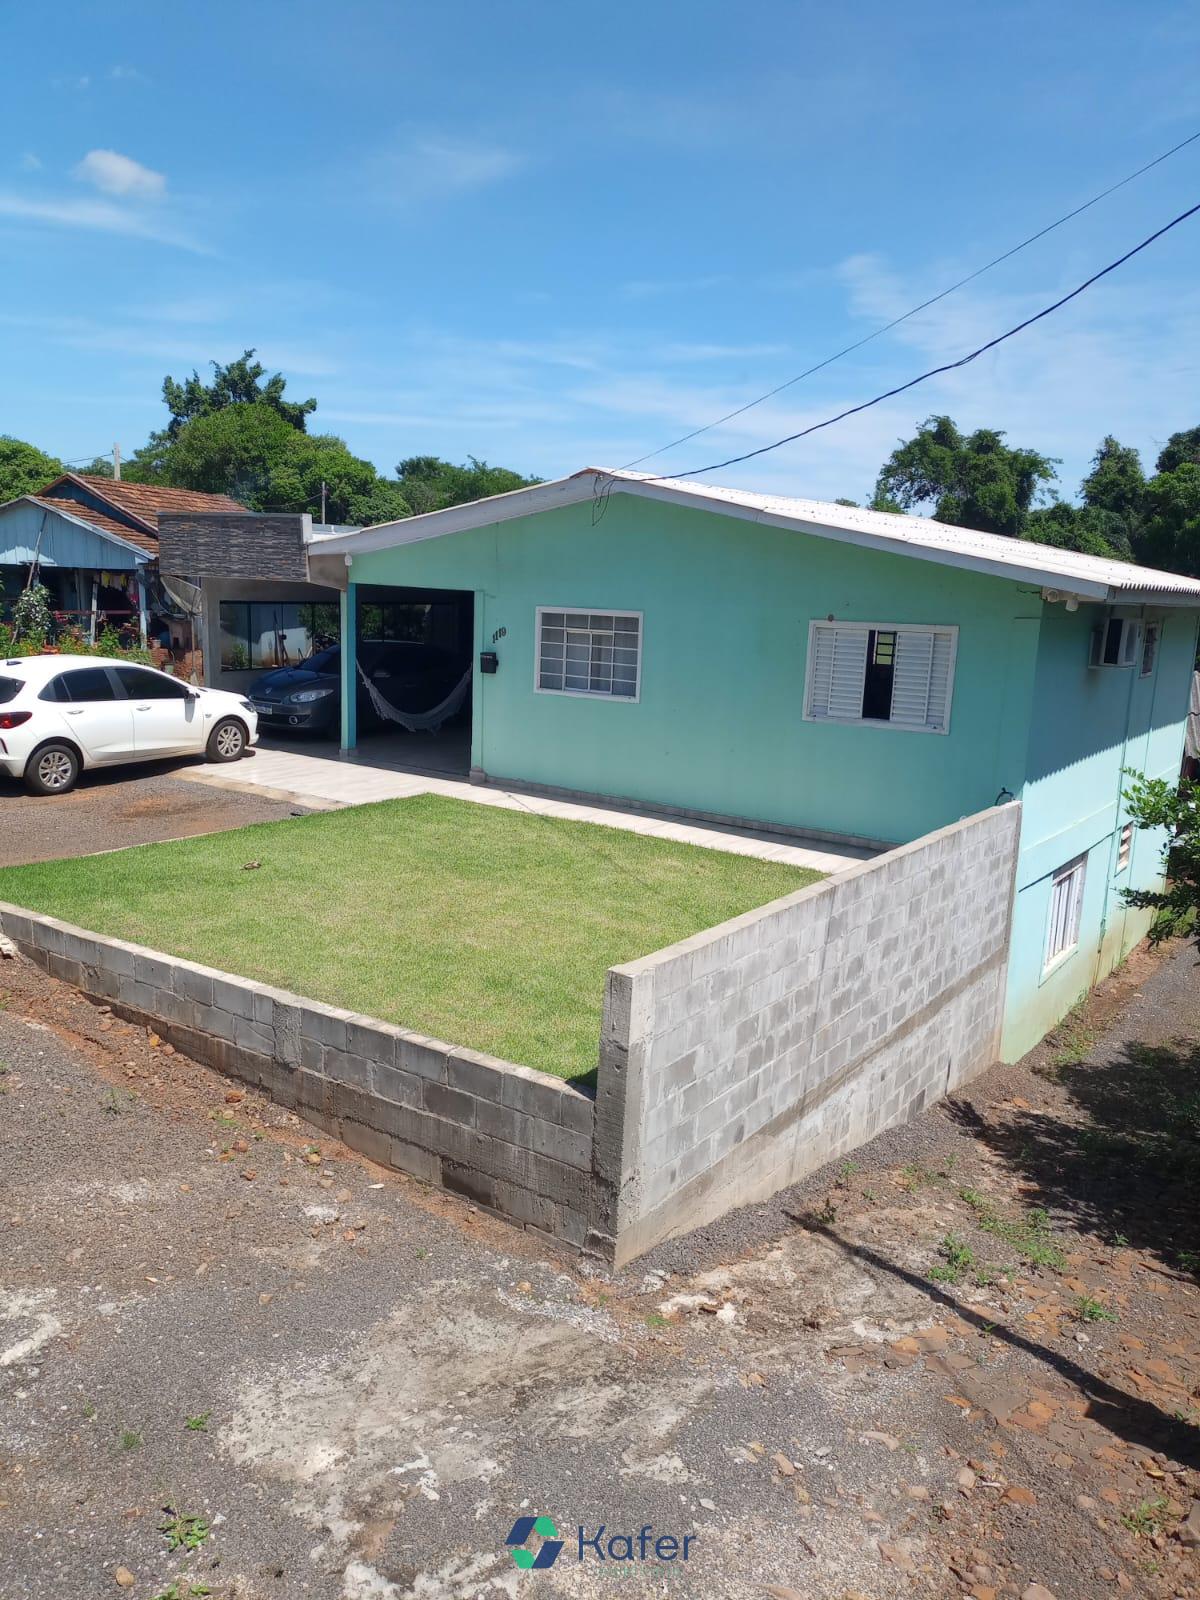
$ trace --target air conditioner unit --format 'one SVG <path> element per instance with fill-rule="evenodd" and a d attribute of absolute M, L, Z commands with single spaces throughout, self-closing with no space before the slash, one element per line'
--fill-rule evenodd
<path fill-rule="evenodd" d="M 1110 616 L 1092 630 L 1090 642 L 1089 668 L 1132 668 L 1140 658 L 1144 627 L 1140 620 Z"/>

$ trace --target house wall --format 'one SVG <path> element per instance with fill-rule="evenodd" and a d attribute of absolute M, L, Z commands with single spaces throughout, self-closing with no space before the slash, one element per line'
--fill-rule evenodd
<path fill-rule="evenodd" d="M 903 842 L 992 803 L 1001 789 L 1020 790 L 1041 599 L 1011 582 L 694 510 L 613 494 L 600 513 L 587 504 L 353 557 L 351 585 L 382 584 L 474 589 L 478 646 L 497 650 L 500 671 L 475 680 L 473 766 L 493 780 L 514 780 L 874 840 Z M 830 615 L 842 620 L 959 625 L 951 725 L 946 735 L 803 721 L 808 624 Z M 537 606 L 631 610 L 644 613 L 641 694 L 638 703 L 534 693 L 535 614 Z"/>
<path fill-rule="evenodd" d="M 1117 873 L 1119 833 L 1128 816 L 1121 797 L 1128 769 L 1175 781 L 1179 776 L 1198 617 L 1194 612 L 1119 607 L 1117 613 L 1161 621 L 1162 631 L 1154 672 L 1141 678 L 1139 668 L 1088 668 L 1089 636 L 1105 614 L 1102 608 L 1082 605 L 1074 614 L 1057 605 L 1046 607 L 1040 630 L 1022 801 L 1024 810 L 1003 1048 L 1004 1059 L 1014 1060 L 1036 1044 L 1092 986 L 1116 967 L 1148 930 L 1153 913 L 1127 908 L 1121 894 L 1125 888 L 1155 888 L 1162 882 L 1163 833 L 1134 830 L 1129 868 Z M 1086 853 L 1087 861 L 1079 942 L 1047 972 L 1045 958 L 1053 875 L 1061 866 Z"/>
<path fill-rule="evenodd" d="M 595 1246 L 622 1264 L 666 1237 L 694 1228 L 736 1206 L 760 1200 L 925 1108 L 994 1062 L 999 1043 L 1020 808 L 1016 802 L 982 813 L 636 962 L 610 969 L 606 993 L 597 1094 L 592 1233 Z"/>

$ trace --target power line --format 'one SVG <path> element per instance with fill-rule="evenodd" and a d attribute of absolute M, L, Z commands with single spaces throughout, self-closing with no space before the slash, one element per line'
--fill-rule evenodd
<path fill-rule="evenodd" d="M 828 427 L 850 416 L 864 411 L 933 377 L 962 367 L 1059 309 L 1183 222 L 1200 212 L 1200 203 L 1179 215 L 1055 302 L 957 360 L 931 369 L 906 382 L 824 420 L 783 438 L 740 455 L 688 471 L 658 476 L 682 479 L 725 468 L 762 455 Z"/>
<path fill-rule="evenodd" d="M 963 287 L 1089 209 L 1200 138 L 1200 129 L 1146 164 L 935 295 L 772 389 L 736 408 L 723 416 L 625 464 L 622 470 L 627 470 L 691 440 L 741 415 L 885 334 Z"/>

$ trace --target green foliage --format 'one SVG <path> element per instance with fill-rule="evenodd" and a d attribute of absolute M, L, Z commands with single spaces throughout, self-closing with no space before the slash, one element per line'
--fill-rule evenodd
<path fill-rule="evenodd" d="M 1200 465 L 1200 425 L 1171 435 L 1156 461 L 1156 471 L 1160 474 L 1173 472 L 1179 467 L 1185 464 Z"/>
<path fill-rule="evenodd" d="M 1169 471 L 1161 472 L 1147 484 L 1145 499 L 1145 526 L 1138 551 L 1140 559 L 1163 569 L 1195 576 L 1200 575 L 1200 463 L 1186 459 Z"/>
<path fill-rule="evenodd" d="M 880 471 L 875 493 L 875 508 L 884 509 L 883 501 L 893 501 L 898 508 L 930 507 L 939 521 L 1014 537 L 1022 532 L 1031 506 L 1041 486 L 1055 480 L 1055 461 L 1034 451 L 1006 446 L 1003 432 L 984 428 L 964 437 L 949 416 L 928 417 L 911 440 L 900 444 Z"/>
<path fill-rule="evenodd" d="M 162 397 L 172 416 L 166 432 L 169 438 L 175 438 L 185 424 L 195 419 L 235 405 L 261 404 L 270 408 L 291 427 L 302 432 L 306 430 L 306 418 L 318 407 L 315 397 L 296 403 L 283 398 L 287 382 L 279 372 L 271 376 L 264 385 L 261 381 L 267 369 L 255 359 L 255 349 L 245 349 L 240 358 L 226 365 L 210 362 L 215 374 L 211 383 L 205 384 L 196 371 L 181 383 L 167 375 L 162 383 Z"/>
<path fill-rule="evenodd" d="M 43 584 L 35 582 L 27 586 L 12 604 L 12 634 L 14 639 L 23 642 L 28 648 L 40 650 L 52 636 L 53 624 L 49 593 Z"/>
<path fill-rule="evenodd" d="M 173 438 L 155 440 L 136 456 L 133 470 L 146 481 L 233 496 L 253 510 L 307 512 L 320 519 L 323 481 L 326 487 L 325 521 L 358 524 L 407 516 L 409 506 L 396 486 L 379 479 L 371 462 L 354 456 L 343 441 L 334 435 L 310 435 L 295 428 L 270 404 L 258 402 L 227 405 L 200 415 L 182 425 Z"/>
<path fill-rule="evenodd" d="M 1158 914 L 1155 926 L 1156 936 L 1185 935 L 1192 937 L 1200 950 L 1200 785 L 1184 779 L 1175 785 L 1162 778 L 1151 779 L 1137 773 L 1130 773 L 1131 781 L 1124 795 L 1128 816 L 1139 829 L 1163 829 L 1163 861 L 1167 882 L 1163 890 L 1131 889 L 1122 891 L 1125 901 L 1134 907 L 1154 909 Z"/>
<path fill-rule="evenodd" d="M 530 486 L 539 481 L 470 457 L 465 465 L 458 466 L 434 456 L 418 456 L 404 459 L 395 467 L 400 491 L 415 515 Z"/>
<path fill-rule="evenodd" d="M 1146 483 L 1140 457 L 1135 448 L 1123 446 L 1111 435 L 1106 435 L 1094 457 L 1091 470 L 1081 483 L 1080 494 L 1086 507 L 1110 513 L 1135 526 L 1139 516 Z"/>
<path fill-rule="evenodd" d="M 1051 506 L 1033 509 L 1028 515 L 1022 534 L 1023 538 L 1045 545 L 1125 561 L 1132 560 L 1128 526 L 1126 520 L 1111 512 L 1091 507 L 1077 507 L 1063 501 L 1056 501 Z"/>
<path fill-rule="evenodd" d="M 0 435 L 0 504 L 24 495 L 38 493 L 64 472 L 64 463 L 28 443 L 7 435 Z"/>

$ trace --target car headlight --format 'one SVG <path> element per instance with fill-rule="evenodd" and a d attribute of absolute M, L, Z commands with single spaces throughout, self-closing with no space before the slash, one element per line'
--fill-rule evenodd
<path fill-rule="evenodd" d="M 247 711 L 253 712 L 255 709 L 252 703 L 249 700 L 243 699 L 238 702 L 242 708 Z"/>
<path fill-rule="evenodd" d="M 331 687 L 323 687 L 298 691 L 288 696 L 288 700 L 293 703 L 307 703 L 326 698 L 338 691 Z"/>

